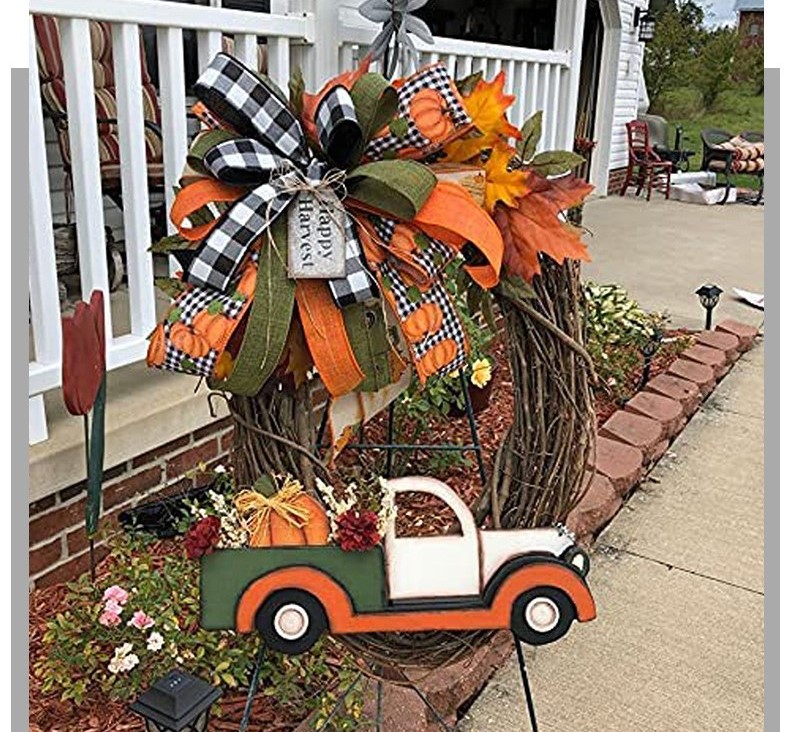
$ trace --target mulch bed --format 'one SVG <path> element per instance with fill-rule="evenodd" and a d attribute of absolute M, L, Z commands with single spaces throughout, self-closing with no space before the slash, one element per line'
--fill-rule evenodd
<path fill-rule="evenodd" d="M 30 732 L 144 732 L 143 721 L 129 712 L 125 703 L 111 701 L 94 693 L 79 708 L 71 701 L 61 702 L 57 693 L 45 694 L 32 669 L 44 652 L 42 638 L 47 621 L 66 608 L 64 585 L 31 592 L 29 600 L 30 624 L 30 672 L 29 676 Z M 499 340 L 491 353 L 497 365 L 489 406 L 476 415 L 477 429 L 487 471 L 491 469 L 496 451 L 510 425 L 512 388 L 505 343 Z M 410 534 L 434 533 L 449 526 L 454 518 L 450 511 L 430 497 L 421 496 L 405 502 L 399 514 L 399 534 L 408 525 Z M 255 702 L 250 731 L 287 732 L 294 729 L 301 720 L 291 717 L 268 697 L 258 693 Z M 470 505 L 479 494 L 481 487 L 474 455 L 469 453 L 465 463 L 456 462 L 445 466 L 440 476 Z M 433 420 L 425 435 L 434 437 L 433 443 L 469 444 L 471 440 L 468 420 L 464 417 Z M 229 732 L 237 730 L 245 702 L 245 692 L 226 690 L 222 700 L 223 719 L 212 721 L 210 728 L 214 732 Z M 403 457 L 398 472 L 403 475 L 435 474 L 430 454 L 415 452 Z M 595 408 L 599 426 L 622 405 L 610 391 L 598 385 L 595 391 Z M 359 461 L 383 471 L 383 454 L 374 450 L 361 455 L 348 450 L 338 458 L 338 467 L 350 469 Z M 382 443 L 386 441 L 386 412 L 373 419 L 365 428 L 365 442 Z M 655 356 L 651 370 L 651 376 L 664 372 L 676 357 L 676 349 L 670 347 Z M 629 379 L 635 393 L 641 377 L 641 369 L 636 369 Z M 688 336 L 689 331 L 671 331 L 667 336 Z"/>

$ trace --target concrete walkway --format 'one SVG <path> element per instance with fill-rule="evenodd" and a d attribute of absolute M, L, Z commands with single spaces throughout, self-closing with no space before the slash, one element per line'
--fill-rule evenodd
<path fill-rule="evenodd" d="M 763 727 L 763 350 L 760 343 L 737 363 L 628 503 L 597 540 L 589 583 L 600 609 L 597 621 L 574 627 L 565 639 L 540 649 L 525 648 L 541 732 L 756 732 Z M 656 201 L 650 203 L 620 198 L 592 202 L 585 210 L 585 224 L 595 231 L 594 263 L 586 267 L 585 276 L 604 282 L 622 282 L 639 302 L 650 309 L 669 309 L 674 324 L 700 327 L 700 310 L 692 291 L 705 280 L 762 291 L 762 210 L 739 205 L 720 208 Z M 488 684 L 459 727 L 462 732 L 520 732 L 530 729 L 514 656 Z M 716 314 L 759 325 L 763 314 L 725 297 Z"/>
<path fill-rule="evenodd" d="M 601 284 L 618 282 L 647 310 L 669 310 L 675 326 L 699 328 L 703 321 L 704 313 L 694 292 L 702 284 L 711 280 L 725 290 L 715 314 L 720 321 L 731 317 L 756 326 L 762 323 L 762 312 L 734 299 L 731 287 L 760 292 L 764 291 L 763 260 L 764 208 L 741 204 L 705 206 L 656 199 L 648 203 L 643 199 L 615 196 L 589 202 L 584 209 L 584 225 L 592 232 L 586 238 L 592 261 L 584 266 L 583 276 Z"/>

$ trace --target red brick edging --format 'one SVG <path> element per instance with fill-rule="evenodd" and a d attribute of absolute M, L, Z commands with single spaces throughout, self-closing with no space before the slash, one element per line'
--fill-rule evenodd
<path fill-rule="evenodd" d="M 641 481 L 647 472 L 664 453 L 673 439 L 680 433 L 690 417 L 710 394 L 740 356 L 754 345 L 758 332 L 756 328 L 733 320 L 727 320 L 717 325 L 715 330 L 695 334 L 696 343 L 682 353 L 666 372 L 655 377 L 620 410 L 613 415 L 602 425 L 596 444 L 594 474 L 589 490 L 567 519 L 568 526 L 583 543 L 590 544 L 593 538 L 619 511 L 625 498 Z"/>

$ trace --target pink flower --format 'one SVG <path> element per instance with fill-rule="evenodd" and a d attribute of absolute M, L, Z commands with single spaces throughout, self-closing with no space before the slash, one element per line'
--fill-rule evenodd
<path fill-rule="evenodd" d="M 105 590 L 103 597 L 103 600 L 107 601 L 111 600 L 122 606 L 128 601 L 129 593 L 117 585 L 113 585 Z"/>
<path fill-rule="evenodd" d="M 147 629 L 153 626 L 155 623 L 154 619 L 141 610 L 137 610 L 127 624 L 133 626 L 141 630 Z"/>
<path fill-rule="evenodd" d="M 119 615 L 105 610 L 99 618 L 99 623 L 106 627 L 114 627 L 120 624 L 121 620 Z"/>
<path fill-rule="evenodd" d="M 104 612 L 115 615 L 120 615 L 123 610 L 123 606 L 113 599 L 108 599 L 105 604 Z"/>

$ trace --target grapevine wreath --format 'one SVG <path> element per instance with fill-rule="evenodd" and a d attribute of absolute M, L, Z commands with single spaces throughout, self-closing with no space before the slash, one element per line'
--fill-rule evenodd
<path fill-rule="evenodd" d="M 564 519 L 581 496 L 595 428 L 590 393 L 591 363 L 583 345 L 579 260 L 588 259 L 580 229 L 562 214 L 580 205 L 592 187 L 572 174 L 579 157 L 563 151 L 535 152 L 540 136 L 540 112 L 516 128 L 506 117 L 515 97 L 506 94 L 503 71 L 490 81 L 477 74 L 455 81 L 442 64 L 432 64 L 391 82 L 370 70 L 370 62 L 330 80 L 315 94 L 307 93 L 298 72 L 289 84 L 290 95 L 228 54 L 219 53 L 194 85 L 201 129 L 192 142 L 169 216 L 176 230 L 153 248 L 176 256 L 184 270 L 176 277 L 157 281 L 174 302 L 149 339 L 148 365 L 206 378 L 215 393 L 226 398 L 235 427 L 233 455 L 237 514 L 251 546 L 325 543 L 333 539 L 349 550 L 362 550 L 376 541 L 385 509 L 361 510 L 333 493 L 333 458 L 345 447 L 359 425 L 389 405 L 416 377 L 422 384 L 466 367 L 468 343 L 453 297 L 500 309 L 507 337 L 514 392 L 512 425 L 496 454 L 491 475 L 473 510 L 478 524 L 501 528 L 547 526 Z M 459 658 L 490 638 L 491 631 L 458 633 L 392 633 L 345 637 L 345 642 L 375 662 L 433 668 Z M 328 455 L 316 457 L 312 394 L 318 380 L 329 394 Z M 445 269 L 458 258 L 463 262 L 462 286 L 451 295 L 444 280 Z M 206 525 L 192 541 L 198 548 L 211 545 L 216 527 Z"/>

